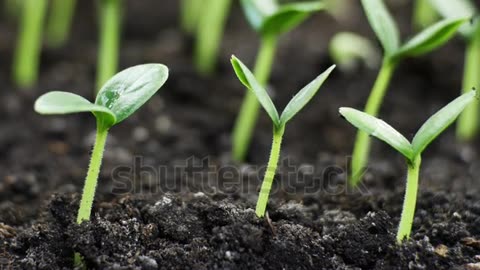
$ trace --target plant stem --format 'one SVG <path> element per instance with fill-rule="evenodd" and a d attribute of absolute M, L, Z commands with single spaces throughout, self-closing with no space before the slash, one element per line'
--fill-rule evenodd
<path fill-rule="evenodd" d="M 76 4 L 76 0 L 51 0 L 51 14 L 48 21 L 46 31 L 47 41 L 49 46 L 56 48 L 61 47 L 66 41 L 68 37 L 71 26 Z"/>
<path fill-rule="evenodd" d="M 477 26 L 478 30 L 474 34 L 468 42 L 466 51 L 463 84 L 463 94 L 469 91 L 473 88 L 480 89 L 480 76 L 479 78 L 480 70 L 480 26 Z M 477 134 L 479 129 L 478 116 L 480 112 L 480 105 L 478 100 L 474 100 L 463 112 L 458 119 L 457 132 L 457 138 L 462 141 L 468 141 L 473 139 Z"/>
<path fill-rule="evenodd" d="M 202 15 L 202 8 L 205 4 L 205 0 L 180 0 L 180 12 L 181 10 L 180 19 L 181 19 L 180 24 L 183 31 L 189 34 L 194 33 L 198 23 L 200 15 Z"/>
<path fill-rule="evenodd" d="M 386 58 L 383 63 L 378 76 L 368 99 L 364 112 L 373 116 L 377 116 L 379 110 L 396 66 L 396 63 Z M 357 134 L 352 157 L 350 184 L 351 186 L 355 187 L 361 179 L 365 167 L 368 162 L 371 144 L 371 140 L 368 134 L 362 131 L 358 131 Z"/>
<path fill-rule="evenodd" d="M 252 135 L 258 116 L 260 105 L 255 94 L 251 91 L 247 91 L 242 104 L 233 129 L 233 147 L 232 151 L 233 159 L 238 162 L 244 161 L 247 151 L 249 147 Z M 264 87 L 269 79 L 277 44 L 277 38 L 272 36 L 267 36 L 262 39 L 259 53 L 257 56 L 256 62 L 254 70 L 254 74 L 258 82 Z"/>
<path fill-rule="evenodd" d="M 429 2 L 429 0 L 415 0 L 414 6 L 413 23 L 412 23 L 415 30 L 419 31 L 429 26 L 435 22 L 438 18 L 438 14 Z"/>
<path fill-rule="evenodd" d="M 200 73 L 204 75 L 209 75 L 214 72 L 217 59 L 217 56 L 223 34 L 226 21 L 232 2 L 232 0 L 206 0 L 205 7 L 203 10 L 202 16 L 198 19 L 197 38 L 195 45 L 195 66 Z"/>
<path fill-rule="evenodd" d="M 418 188 L 419 171 L 421 163 L 421 156 L 419 155 L 412 164 L 408 164 L 408 173 L 406 185 L 406 189 L 403 207 L 399 226 L 397 236 L 397 242 L 400 243 L 406 238 L 407 240 L 410 236 L 410 235 L 414 218 Z"/>
<path fill-rule="evenodd" d="M 80 205 L 77 217 L 77 223 L 80 224 L 84 221 L 90 220 L 91 211 L 95 194 L 97 183 L 103 157 L 103 153 L 105 146 L 108 134 L 108 129 L 103 127 L 102 123 L 97 123 L 97 127 L 96 138 L 92 154 L 88 171 L 86 178 L 82 196 Z"/>
<path fill-rule="evenodd" d="M 268 163 L 263 181 L 256 206 L 256 215 L 259 217 L 264 217 L 267 205 L 270 192 L 279 160 L 282 140 L 285 128 L 284 124 L 283 126 L 279 127 L 274 127 L 273 132 L 273 137 L 272 146 Z"/>
<path fill-rule="evenodd" d="M 100 46 L 98 54 L 97 73 L 97 93 L 105 82 L 113 76 L 117 71 L 119 52 L 120 32 L 122 0 L 102 0 L 100 8 Z"/>
<path fill-rule="evenodd" d="M 17 47 L 15 51 L 13 64 L 14 80 L 19 87 L 30 87 L 37 81 L 40 58 L 40 54 L 42 41 L 43 24 L 47 6 L 47 0 L 24 0 L 22 7 L 23 9 L 21 17 L 20 27 L 20 31 L 17 42 Z"/>

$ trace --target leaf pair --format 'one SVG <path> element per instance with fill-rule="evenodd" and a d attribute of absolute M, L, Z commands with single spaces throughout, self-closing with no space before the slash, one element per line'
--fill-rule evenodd
<path fill-rule="evenodd" d="M 168 77 L 168 68 L 161 64 L 144 64 L 125 69 L 106 82 L 97 95 L 95 103 L 92 103 L 86 99 L 78 95 L 71 93 L 59 91 L 55 91 L 47 93 L 38 98 L 34 106 L 35 111 L 41 114 L 66 114 L 82 112 L 92 112 L 95 116 L 102 127 L 107 129 L 127 118 L 143 105 L 166 81 Z"/>
<path fill-rule="evenodd" d="M 263 36 L 268 35 L 278 36 L 279 35 L 287 32 L 294 28 L 306 19 L 310 13 L 323 9 L 325 6 L 322 2 L 318 1 L 304 2 L 290 3 L 282 5 L 278 4 L 277 0 L 241 0 L 241 3 L 247 18 L 252 27 Z"/>
<path fill-rule="evenodd" d="M 239 59 L 234 56 L 232 56 L 231 62 L 237 76 L 242 83 L 250 90 L 254 93 L 265 110 L 270 117 L 277 128 L 284 126 L 292 118 L 310 101 L 328 77 L 335 67 L 335 65 L 333 65 L 302 89 L 292 98 L 283 111 L 280 116 L 278 112 L 267 92 L 258 82 L 252 73 Z"/>
<path fill-rule="evenodd" d="M 401 134 L 384 121 L 363 112 L 350 108 L 343 107 L 339 109 L 340 114 L 353 125 L 359 129 L 385 142 L 394 148 L 406 157 L 412 163 L 438 135 L 442 133 L 448 126 L 452 124 L 462 111 L 475 99 L 477 94 L 475 89 L 455 99 L 432 116 L 423 124 L 414 137 L 411 143 Z"/>
<path fill-rule="evenodd" d="M 421 32 L 402 45 L 401 44 L 398 27 L 384 4 L 383 0 L 362 0 L 362 4 L 370 24 L 378 38 L 384 49 L 386 57 L 393 59 L 400 59 L 405 57 L 422 55 L 431 51 L 447 42 L 456 32 L 469 18 L 464 16 L 445 19 L 432 25 Z M 457 1 L 446 0 L 452 2 Z"/>

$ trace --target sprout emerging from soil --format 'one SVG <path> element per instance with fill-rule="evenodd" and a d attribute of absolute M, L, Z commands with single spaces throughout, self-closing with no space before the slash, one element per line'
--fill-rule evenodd
<path fill-rule="evenodd" d="M 66 41 L 68 37 L 70 30 L 75 9 L 76 4 L 76 0 L 51 0 L 51 8 L 46 30 L 46 35 L 47 41 L 49 46 L 55 48 L 61 47 Z"/>
<path fill-rule="evenodd" d="M 350 108 L 340 108 L 339 111 L 342 116 L 353 125 L 367 134 L 376 137 L 385 142 L 402 154 L 406 159 L 408 168 L 408 172 L 405 196 L 402 213 L 397 235 L 397 240 L 400 244 L 404 239 L 409 239 L 414 217 L 418 187 L 419 172 L 421 161 L 421 154 L 431 142 L 445 130 L 448 126 L 452 124 L 462 111 L 472 102 L 476 99 L 476 91 L 472 90 L 454 100 L 428 119 L 417 132 L 411 143 L 402 135 L 392 127 L 385 122 L 366 113 Z"/>
<path fill-rule="evenodd" d="M 96 138 L 86 179 L 77 219 L 78 224 L 89 220 L 90 216 L 105 146 L 109 129 L 130 116 L 154 95 L 166 81 L 168 77 L 168 68 L 161 64 L 145 64 L 126 69 L 117 74 L 108 81 L 106 83 L 99 92 L 94 104 L 84 98 L 72 93 L 57 91 L 47 93 L 38 98 L 34 106 L 36 112 L 47 115 L 58 114 L 67 114 L 83 112 L 91 112 L 96 117 L 97 127 Z"/>
<path fill-rule="evenodd" d="M 324 8 L 324 4 L 318 1 L 310 2 L 290 3 L 279 5 L 276 0 L 242 0 L 241 3 L 248 21 L 255 31 L 259 33 L 261 37 L 261 45 L 257 56 L 254 70 L 254 74 L 260 85 L 264 87 L 267 83 L 269 79 L 279 36 L 292 30 L 307 18 L 312 13 Z M 232 152 L 233 159 L 240 162 L 244 160 L 249 147 L 253 130 L 257 120 L 260 107 L 256 97 L 251 91 L 248 91 L 245 96 L 233 129 L 232 142 L 233 147 Z"/>
<path fill-rule="evenodd" d="M 460 28 L 460 32 L 465 38 L 467 46 L 465 56 L 463 82 L 462 91 L 467 92 L 474 86 L 477 90 L 480 86 L 480 23 L 478 18 L 475 18 L 470 24 L 466 24 Z M 480 119 L 478 117 L 480 106 L 480 102 L 474 102 L 461 114 L 457 124 L 457 138 L 462 141 L 470 141 L 479 133 L 479 123 Z M 478 11 L 470 0 L 459 0 L 455 1 L 443 0 L 430 0 L 432 4 L 444 17 L 449 18 L 462 16 L 467 17 L 478 13 Z"/>
<path fill-rule="evenodd" d="M 298 92 L 290 101 L 280 115 L 264 87 L 263 88 L 249 69 L 238 59 L 234 56 L 232 56 L 231 62 L 237 76 L 244 86 L 246 86 L 263 107 L 273 122 L 273 141 L 270 156 L 256 206 L 256 213 L 258 217 L 264 217 L 269 195 L 275 174 L 280 154 L 281 144 L 287 122 L 293 118 L 314 96 L 336 66 L 332 66 Z"/>
<path fill-rule="evenodd" d="M 386 8 L 382 0 L 362 0 L 362 4 L 370 24 L 381 44 L 384 50 L 383 63 L 375 83 L 366 104 L 365 109 L 365 113 L 375 116 L 377 115 L 394 71 L 399 62 L 406 57 L 416 57 L 432 51 L 447 42 L 456 32 L 458 28 L 469 19 L 463 18 L 446 19 L 432 25 L 416 35 L 404 44 L 400 45 L 400 38 L 398 29 L 392 17 Z M 364 172 L 364 168 L 368 161 L 371 141 L 367 133 L 358 131 L 352 156 L 351 175 L 349 181 L 352 186 L 356 186 L 360 180 Z"/>

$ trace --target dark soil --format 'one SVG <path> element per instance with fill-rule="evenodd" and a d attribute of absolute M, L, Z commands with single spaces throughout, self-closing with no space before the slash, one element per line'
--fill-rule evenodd
<path fill-rule="evenodd" d="M 132 0 L 128 2 L 121 56 L 121 67 L 147 62 L 161 62 L 171 67 L 170 79 L 160 92 L 139 112 L 111 131 L 100 178 L 92 221 L 78 225 L 74 223 L 94 133 L 94 119 L 88 114 L 57 117 L 37 116 L 32 109 L 35 98 L 48 90 L 67 90 L 92 98 L 95 71 L 96 35 L 95 15 L 88 1 L 81 1 L 70 43 L 61 50 L 44 49 L 39 83 L 34 89 L 22 91 L 12 86 L 9 79 L 16 27 L 2 19 L 0 26 L 0 79 L 2 86 L 0 99 L 0 269 L 71 269 L 74 251 L 81 254 L 89 268 L 100 269 L 480 269 L 480 203 L 479 186 L 480 172 L 479 141 L 465 145 L 456 144 L 452 128 L 441 136 L 424 155 L 421 176 L 421 186 L 411 240 L 396 246 L 395 237 L 404 191 L 405 166 L 401 157 L 383 143 L 375 142 L 369 169 L 362 186 L 354 190 L 345 188 L 345 169 L 352 146 L 355 130 L 337 115 L 338 106 L 362 107 L 375 78 L 376 71 L 360 68 L 349 74 L 336 70 L 316 98 L 288 125 L 282 152 L 283 160 L 276 178 L 269 206 L 269 219 L 257 219 L 253 210 L 271 141 L 271 126 L 265 114 L 261 116 L 247 162 L 239 165 L 230 160 L 230 131 L 245 90 L 237 80 L 228 63 L 229 54 L 234 53 L 251 66 L 257 48 L 256 37 L 249 28 L 237 6 L 230 18 L 216 77 L 200 78 L 191 67 L 191 42 L 177 28 L 178 1 Z M 463 42 L 459 39 L 426 57 L 404 61 L 396 73 L 382 109 L 382 117 L 405 134 L 413 134 L 427 117 L 458 95 L 463 63 Z M 277 103 L 283 107 L 295 92 L 330 65 L 327 49 L 329 38 L 338 31 L 354 31 L 374 38 L 357 3 L 353 7 L 353 15 L 341 23 L 324 13 L 319 14 L 282 39 L 270 83 Z M 399 2 L 394 8 L 404 36 L 409 34 L 410 5 Z"/>

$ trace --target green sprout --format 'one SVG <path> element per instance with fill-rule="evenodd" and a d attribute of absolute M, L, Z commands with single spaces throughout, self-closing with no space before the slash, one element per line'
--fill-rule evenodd
<path fill-rule="evenodd" d="M 238 59 L 234 56 L 232 56 L 231 62 L 237 76 L 241 83 L 249 89 L 258 100 L 273 122 L 273 141 L 269 159 L 256 206 L 256 215 L 262 218 L 265 214 L 267 204 L 280 155 L 281 145 L 286 125 L 314 96 L 336 66 L 332 66 L 298 92 L 290 101 L 280 115 L 264 87 L 259 82 L 248 68 Z"/>
<path fill-rule="evenodd" d="M 103 84 L 117 72 L 120 41 L 120 31 L 122 12 L 122 6 L 123 0 L 100 0 L 100 46 L 98 52 L 97 75 L 96 89 L 100 89 Z"/>
<path fill-rule="evenodd" d="M 23 0 L 21 6 L 20 26 L 16 49 L 14 54 L 13 67 L 13 80 L 19 87 L 26 88 L 33 86 L 37 80 L 38 74 L 42 41 L 42 37 L 44 18 L 46 13 L 48 2 L 47 0 Z"/>
<path fill-rule="evenodd" d="M 429 2 L 429 0 L 415 0 L 414 4 L 413 19 L 413 25 L 414 29 L 419 30 L 423 29 L 431 25 L 437 21 L 439 19 L 439 15 Z"/>
<path fill-rule="evenodd" d="M 340 108 L 339 112 L 345 119 L 360 130 L 385 142 L 402 154 L 406 159 L 408 170 L 405 197 L 400 222 L 398 229 L 397 238 L 398 243 L 409 238 L 411 231 L 415 212 L 418 187 L 418 182 L 421 159 L 421 155 L 428 145 L 450 125 L 451 125 L 463 110 L 472 102 L 476 99 L 476 91 L 472 90 L 451 102 L 428 119 L 417 132 L 411 143 L 402 135 L 392 127 L 385 122 L 366 113 L 350 108 Z"/>
<path fill-rule="evenodd" d="M 76 4 L 76 0 L 51 0 L 51 6 L 50 15 L 47 22 L 46 31 L 46 38 L 49 46 L 55 48 L 61 47 L 66 42 L 71 26 Z"/>
<path fill-rule="evenodd" d="M 110 128 L 127 118 L 149 100 L 166 81 L 168 77 L 168 68 L 160 64 L 145 64 L 126 69 L 117 74 L 107 81 L 98 93 L 94 104 L 82 97 L 72 93 L 57 91 L 47 93 L 38 98 L 34 105 L 35 111 L 41 114 L 51 115 L 56 114 L 67 114 L 83 112 L 91 112 L 95 116 L 97 125 L 96 138 L 84 187 L 77 219 L 78 224 L 89 220 L 102 161 L 104 149 L 108 134 Z"/>
<path fill-rule="evenodd" d="M 480 78 L 478 74 L 480 74 L 480 23 L 477 17 L 472 24 L 465 24 L 460 30 L 460 32 L 466 40 L 466 49 L 464 67 L 463 82 L 462 91 L 465 92 L 474 87 L 478 89 L 480 86 Z M 480 102 L 473 102 L 461 115 L 457 123 L 457 138 L 462 141 L 470 141 L 478 134 L 479 128 L 479 120 L 478 116 L 480 108 Z M 432 5 L 437 9 L 440 14 L 447 18 L 463 16 L 472 16 L 478 12 L 473 3 L 468 0 L 459 0 L 455 1 L 443 0 L 430 0 Z"/>
<path fill-rule="evenodd" d="M 193 34 L 197 27 L 198 19 L 202 13 L 203 7 L 205 3 L 205 0 L 180 0 L 180 23 L 181 29 L 185 32 L 189 34 Z"/>
<path fill-rule="evenodd" d="M 340 69 L 345 72 L 352 72 L 357 67 L 359 63 L 363 63 L 367 67 L 373 69 L 378 67 L 381 61 L 380 54 L 376 47 L 372 43 L 371 41 L 366 38 L 351 32 L 339 32 L 331 39 L 329 46 L 329 52 L 333 62 L 337 64 Z"/>
<path fill-rule="evenodd" d="M 384 50 L 384 54 L 381 68 L 366 104 L 365 108 L 365 112 L 376 117 L 377 115 L 394 71 L 399 62 L 406 57 L 416 57 L 428 53 L 446 43 L 456 32 L 459 27 L 469 19 L 463 18 L 446 19 L 436 23 L 419 33 L 402 45 L 400 43 L 399 31 L 392 17 L 386 8 L 382 0 L 362 0 L 362 4 L 370 24 L 381 44 Z M 350 184 L 355 187 L 360 180 L 364 172 L 364 168 L 368 161 L 371 141 L 367 133 L 358 131 L 352 157 Z"/>
<path fill-rule="evenodd" d="M 265 87 L 268 81 L 270 76 L 277 45 L 277 41 L 280 35 L 288 32 L 293 29 L 306 19 L 314 12 L 322 9 L 325 6 L 320 2 L 297 2 L 280 5 L 274 0 L 242 0 L 241 3 L 247 18 L 253 29 L 259 33 L 261 37 L 261 46 L 256 58 L 254 74 L 261 86 Z M 245 96 L 235 123 L 232 136 L 232 156 L 235 161 L 244 161 L 247 151 L 249 147 L 253 131 L 258 117 L 260 106 L 254 93 L 248 91 Z"/>

